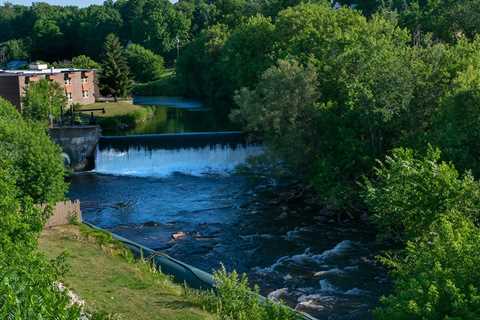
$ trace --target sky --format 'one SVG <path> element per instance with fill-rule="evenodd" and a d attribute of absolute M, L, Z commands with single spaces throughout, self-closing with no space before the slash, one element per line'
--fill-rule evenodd
<path fill-rule="evenodd" d="M 93 4 L 102 4 L 104 0 L 44 0 L 40 1 L 36 0 L 32 1 L 33 0 L 0 0 L 0 5 L 4 4 L 5 2 L 9 2 L 14 4 L 31 5 L 32 2 L 46 2 L 50 4 L 61 5 L 70 5 L 83 6 L 87 6 Z"/>

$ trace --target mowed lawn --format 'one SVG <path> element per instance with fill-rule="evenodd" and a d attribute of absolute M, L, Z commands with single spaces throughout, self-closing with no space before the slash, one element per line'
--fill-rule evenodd
<path fill-rule="evenodd" d="M 171 319 L 186 320 L 215 319 L 215 317 L 199 309 L 185 295 L 182 287 L 172 283 L 167 277 L 162 274 L 151 272 L 149 267 L 146 263 L 130 262 L 125 258 L 111 253 L 108 245 L 103 247 L 80 231 L 80 227 L 75 225 L 68 225 L 44 230 L 40 238 L 40 248 L 49 258 L 55 258 L 64 251 L 68 252 L 67 262 L 71 267 L 63 280 L 68 287 L 86 301 L 87 309 L 116 314 L 121 319 L 137 320 L 158 319 L 167 320 Z"/>
<path fill-rule="evenodd" d="M 138 105 L 134 105 L 131 101 L 118 101 L 116 102 L 98 102 L 93 104 L 82 106 L 81 109 L 100 108 L 105 108 L 105 114 L 101 111 L 93 111 L 94 115 L 100 117 L 112 117 L 125 115 L 142 109 L 143 107 Z M 85 113 L 87 115 L 91 113 Z"/>

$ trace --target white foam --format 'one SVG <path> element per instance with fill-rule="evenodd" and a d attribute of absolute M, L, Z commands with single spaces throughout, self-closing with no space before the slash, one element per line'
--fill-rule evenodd
<path fill-rule="evenodd" d="M 96 172 L 105 174 L 147 177 L 161 177 L 170 175 L 177 172 L 193 175 L 213 174 L 227 174 L 234 170 L 237 166 L 244 163 L 249 157 L 260 155 L 263 151 L 262 146 L 247 146 L 239 145 L 233 148 L 228 145 L 217 145 L 200 148 L 189 148 L 148 150 L 143 148 L 136 149 L 132 148 L 125 152 L 120 152 L 113 149 L 97 150 L 96 159 Z"/>
<path fill-rule="evenodd" d="M 272 291 L 267 295 L 268 299 L 273 300 L 279 301 L 280 300 L 288 294 L 288 288 L 283 288 Z"/>

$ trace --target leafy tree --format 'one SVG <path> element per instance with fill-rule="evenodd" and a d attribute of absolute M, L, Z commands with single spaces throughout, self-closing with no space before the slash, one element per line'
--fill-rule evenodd
<path fill-rule="evenodd" d="M 257 83 L 259 78 L 264 71 L 274 63 L 272 60 L 275 40 L 274 30 L 274 26 L 269 19 L 262 16 L 256 16 L 250 18 L 244 23 L 238 26 L 230 35 L 223 48 L 221 58 L 222 68 L 231 91 L 230 95 L 232 95 L 234 90 L 239 89 L 244 86 L 252 86 Z"/>
<path fill-rule="evenodd" d="M 27 89 L 23 98 L 23 105 L 22 107 L 24 116 L 29 119 L 37 121 L 47 122 L 52 118 L 56 118 L 60 116 L 66 105 L 66 98 L 63 90 L 58 83 L 44 79 L 31 83 Z"/>
<path fill-rule="evenodd" d="M 99 78 L 101 90 L 106 94 L 109 94 L 113 96 L 115 100 L 119 97 L 124 97 L 128 95 L 131 86 L 130 73 L 124 50 L 117 36 L 113 34 L 109 34 L 105 40 L 103 60 L 101 66 L 102 71 Z"/>
<path fill-rule="evenodd" d="M 28 49 L 26 44 L 24 40 L 18 39 L 13 39 L 8 41 L 7 41 L 1 46 L 0 51 L 0 55 L 2 55 L 4 60 L 8 62 L 9 60 L 13 60 L 17 59 L 22 60 L 27 59 L 29 56 L 29 49 Z"/>
<path fill-rule="evenodd" d="M 224 45 L 229 35 L 228 28 L 223 25 L 214 25 L 206 30 L 202 31 L 200 35 L 184 49 L 176 65 L 176 75 L 182 91 L 185 96 L 201 98 L 211 101 L 218 101 L 225 97 L 223 74 L 221 73 L 220 56 Z"/>
<path fill-rule="evenodd" d="M 119 32 L 122 26 L 123 22 L 121 15 L 116 9 L 110 6 L 102 5 L 104 6 L 94 5 L 81 10 L 79 14 L 79 24 L 75 31 L 75 35 L 78 42 L 78 53 L 85 54 L 96 59 L 100 58 L 102 53 L 102 45 L 109 34 Z"/>
<path fill-rule="evenodd" d="M 35 22 L 32 32 L 32 53 L 34 57 L 38 58 L 42 58 L 48 60 L 54 60 L 58 57 L 58 53 L 62 51 L 61 48 L 63 41 L 63 34 L 60 28 L 55 20 L 47 19 L 40 19 Z"/>
<path fill-rule="evenodd" d="M 129 67 L 132 72 L 134 79 L 138 82 L 146 82 L 156 80 L 160 78 L 164 72 L 164 61 L 162 57 L 145 48 L 140 45 L 136 44 L 132 44 L 127 47 L 126 51 L 126 55 Z"/>
<path fill-rule="evenodd" d="M 459 212 L 454 211 L 443 215 L 427 229 L 420 240 L 408 243 L 405 252 L 397 257 L 387 256 L 382 259 L 392 270 L 392 274 L 394 281 L 394 288 L 392 293 L 381 300 L 381 306 L 375 310 L 375 319 L 382 320 L 391 319 L 420 320 L 457 319 L 472 320 L 477 319 L 480 312 L 480 272 L 479 268 L 480 260 L 480 230 L 475 226 Z"/>
<path fill-rule="evenodd" d="M 45 131 L 45 127 L 41 124 L 36 123 L 24 120 L 10 103 L 0 98 L 0 119 L 1 123 L 0 134 L 0 141 L 2 141 L 2 149 L 7 151 L 8 159 L 10 159 L 16 173 L 17 184 L 21 197 L 30 197 L 35 204 L 52 204 L 64 198 L 64 194 L 66 190 L 66 185 L 63 179 L 64 171 L 60 148 L 51 141 Z"/>
<path fill-rule="evenodd" d="M 71 63 L 71 64 L 74 68 L 87 69 L 99 69 L 100 65 L 95 61 L 89 57 L 85 55 L 78 55 L 80 56 L 73 57 Z"/>
<path fill-rule="evenodd" d="M 460 176 L 452 164 L 440 161 L 440 151 L 432 148 L 428 150 L 425 156 L 417 158 L 413 150 L 400 148 L 394 150 L 391 156 L 387 156 L 384 162 L 380 162 L 375 169 L 375 178 L 364 181 L 364 191 L 363 196 L 381 237 L 397 239 L 414 239 L 427 233 L 430 226 L 444 215 L 448 215 L 452 212 L 461 212 L 473 221 L 480 222 L 480 184 L 476 182 L 470 173 Z"/>
<path fill-rule="evenodd" d="M 243 122 L 246 130 L 260 134 L 271 149 L 294 166 L 295 169 L 304 167 L 307 162 L 311 160 L 316 151 L 312 141 L 318 133 L 313 120 L 319 112 L 317 101 L 320 95 L 316 84 L 318 76 L 313 66 L 302 67 L 297 61 L 279 60 L 277 66 L 273 66 L 264 72 L 256 88 L 252 90 L 247 88 L 243 88 L 237 92 L 234 99 L 239 108 L 233 111 L 231 116 L 235 120 Z"/>
<path fill-rule="evenodd" d="M 142 44 L 147 48 L 163 56 L 165 56 L 177 47 L 177 39 L 182 44 L 186 43 L 188 36 L 188 32 L 190 28 L 190 21 L 183 15 L 167 0 L 147 0 L 143 10 L 142 24 L 144 32 L 144 40 Z"/>
<path fill-rule="evenodd" d="M 50 212 L 48 208 L 63 197 L 66 187 L 63 177 L 63 164 L 60 155 L 60 148 L 49 139 L 43 126 L 24 120 L 9 102 L 0 98 L 0 171 L 0 241 L 0 319 L 51 319 L 53 315 L 59 318 L 69 320 L 79 319 L 80 313 L 78 306 L 71 306 L 68 296 L 56 289 L 54 282 L 58 281 L 64 267 L 60 262 L 52 264 L 44 257 L 36 251 L 37 239 Z M 45 209 L 41 205 L 48 205 Z"/>

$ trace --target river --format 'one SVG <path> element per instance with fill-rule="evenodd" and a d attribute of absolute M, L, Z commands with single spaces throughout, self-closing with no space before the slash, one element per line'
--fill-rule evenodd
<path fill-rule="evenodd" d="M 260 154 L 263 150 L 259 145 L 238 144 L 216 142 L 202 146 L 180 145 L 166 148 L 146 146 L 129 141 L 129 146 L 120 148 L 109 145 L 101 146 L 97 152 L 96 171 L 72 176 L 69 198 L 81 200 L 83 216 L 85 220 L 149 247 L 165 252 L 174 257 L 210 273 L 224 264 L 229 269 L 247 273 L 252 283 L 258 284 L 262 294 L 285 301 L 289 305 L 321 319 L 371 319 L 371 311 L 387 288 L 386 276 L 375 262 L 374 255 L 378 253 L 372 233 L 354 224 L 338 224 L 336 220 L 320 215 L 316 208 L 297 204 L 289 205 L 279 204 L 274 195 L 276 191 L 275 183 L 255 183 L 235 172 L 235 166 L 244 162 L 247 157 Z"/>

